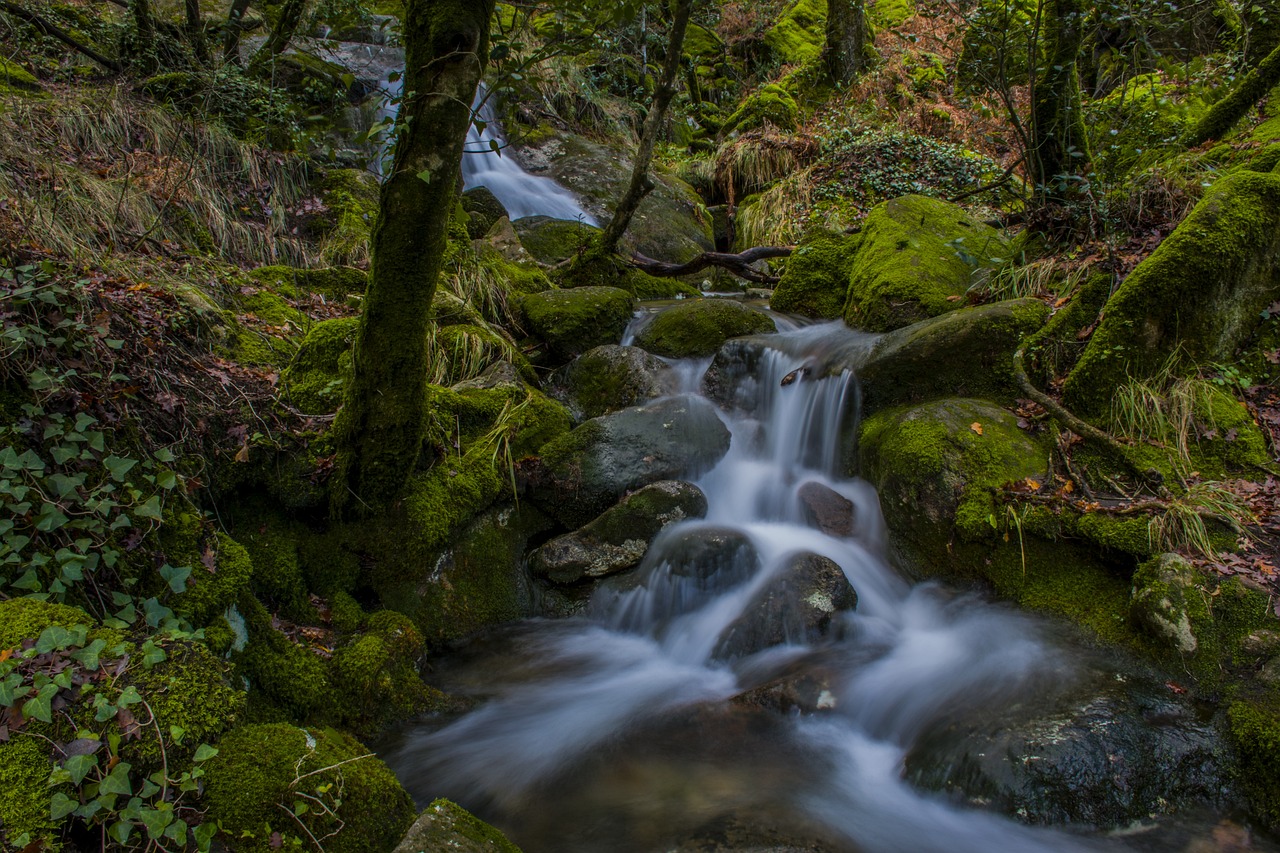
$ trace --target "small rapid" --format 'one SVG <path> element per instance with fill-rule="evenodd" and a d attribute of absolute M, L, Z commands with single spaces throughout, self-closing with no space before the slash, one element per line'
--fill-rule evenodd
<path fill-rule="evenodd" d="M 1120 849 L 1113 840 L 1031 827 L 918 790 L 903 779 L 907 755 L 922 737 L 989 709 L 1052 696 L 1076 679 L 1075 667 L 1035 619 L 977 597 L 903 579 L 886 561 L 884 525 L 876 494 L 866 482 L 841 476 L 841 434 L 856 411 L 856 381 L 850 373 L 783 381 L 836 346 L 857 345 L 856 334 L 831 323 L 779 333 L 760 359 L 746 408 L 721 415 L 733 437 L 723 461 L 695 481 L 708 497 L 708 516 L 666 528 L 628 578 L 602 582 L 581 615 L 564 621 L 529 621 L 502 638 L 501 650 L 474 661 L 460 683 L 483 700 L 477 709 L 444 727 L 427 722 L 404 732 L 384 757 L 416 798 L 450 797 L 504 828 L 525 851 L 668 851 L 711 827 L 752 826 L 758 836 L 796 839 L 829 850 L 974 852 Z M 762 589 L 803 554 L 816 554 L 837 564 L 857 592 L 857 609 L 835 613 L 828 639 L 814 645 L 798 637 L 742 657 L 724 654 L 724 639 Z M 817 529 L 805 515 L 801 490 L 816 482 L 853 505 L 851 533 L 837 536 Z M 755 697 L 781 683 L 813 690 L 815 714 L 765 712 Z M 696 551 L 708 542 L 718 543 L 711 571 L 690 569 Z M 689 377 L 702 376 L 706 361 L 677 364 Z M 685 394 L 698 385 L 686 377 Z"/>

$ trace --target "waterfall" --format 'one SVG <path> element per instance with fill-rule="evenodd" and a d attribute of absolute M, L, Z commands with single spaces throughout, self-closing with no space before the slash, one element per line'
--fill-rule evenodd
<path fill-rule="evenodd" d="M 486 86 L 480 83 L 472 107 L 478 121 L 468 130 L 462 163 L 462 171 L 465 189 L 485 186 L 501 201 L 513 220 L 529 216 L 541 215 L 564 220 L 579 220 L 591 225 L 597 225 L 596 219 L 587 213 L 573 194 L 550 178 L 530 174 L 518 163 L 510 151 L 494 106 L 494 99 Z"/>
<path fill-rule="evenodd" d="M 528 624 L 518 632 L 506 659 L 483 677 L 487 703 L 441 730 L 428 724 L 406 731 L 386 759 L 416 798 L 451 797 L 505 826 L 525 851 L 666 851 L 681 834 L 728 815 L 759 814 L 840 850 L 969 852 L 1097 850 L 1094 839 L 1020 825 L 997 815 L 965 809 L 911 787 L 902 777 L 903 760 L 924 732 L 937 731 L 977 709 L 1029 701 L 1073 680 L 1073 669 L 1031 618 L 972 596 L 958 596 L 934 584 L 911 585 L 885 561 L 883 520 L 873 488 L 840 473 L 838 445 L 855 382 L 850 374 L 782 383 L 787 375 L 855 335 L 836 323 L 785 331 L 761 359 L 751 409 L 722 415 L 733 436 L 727 457 L 697 481 L 710 502 L 707 518 L 673 525 L 660 534 L 629 581 L 600 585 L 582 618 Z M 793 641 L 736 661 L 719 660 L 716 645 L 755 595 L 802 551 L 836 562 L 858 593 L 857 609 L 837 615 L 836 639 L 814 648 Z M 761 672 L 797 672 L 822 681 L 821 714 L 791 716 L 735 711 L 729 700 L 760 681 Z M 806 522 L 799 493 L 815 482 L 853 504 L 855 523 L 850 536 L 828 535 Z M 737 544 L 721 550 L 713 572 L 693 576 L 683 549 L 691 539 L 717 536 Z M 699 374 L 706 361 L 682 365 Z"/>

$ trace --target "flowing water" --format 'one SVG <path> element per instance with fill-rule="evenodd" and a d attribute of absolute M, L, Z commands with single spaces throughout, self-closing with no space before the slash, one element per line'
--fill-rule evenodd
<path fill-rule="evenodd" d="M 832 346 L 859 346 L 858 335 L 830 323 L 780 333 L 742 395 L 751 408 L 722 416 L 734 439 L 726 458 L 696 481 L 709 499 L 708 517 L 671 526 L 655 541 L 631 581 L 602 583 L 581 617 L 530 622 L 476 643 L 439 675 L 444 687 L 481 698 L 477 709 L 445 725 L 428 721 L 404 731 L 383 755 L 416 798 L 450 797 L 497 824 L 529 853 L 541 851 L 637 851 L 691 849 L 695 839 L 714 838 L 727 849 L 893 851 L 1056 851 L 1128 849 L 1121 840 L 1033 828 L 917 790 L 904 781 L 904 760 L 922 736 L 985 709 L 1051 697 L 1076 677 L 1073 663 L 1035 619 L 979 598 L 904 580 L 885 560 L 885 531 L 876 495 L 867 483 L 840 475 L 842 421 L 855 411 L 856 384 L 849 374 L 782 385 L 783 378 Z M 859 594 L 856 610 L 838 614 L 832 640 L 813 646 L 794 641 L 736 661 L 717 654 L 720 639 L 757 592 L 800 551 L 835 560 Z M 819 482 L 854 503 L 853 535 L 832 537 L 807 524 L 798 493 L 809 482 Z M 710 578 L 686 571 L 682 542 L 727 532 L 750 544 L 730 550 Z M 751 689 L 780 680 L 812 688 L 818 713 L 779 713 L 751 703 Z M 677 363 L 685 393 L 696 393 L 707 361 Z"/>

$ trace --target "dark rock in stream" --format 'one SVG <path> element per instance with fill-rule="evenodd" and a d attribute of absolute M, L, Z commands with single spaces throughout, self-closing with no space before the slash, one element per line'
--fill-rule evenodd
<path fill-rule="evenodd" d="M 814 480 L 803 485 L 798 491 L 802 509 L 809 523 L 829 536 L 844 537 L 852 535 L 854 526 L 854 506 L 852 502 L 832 489 Z"/>
<path fill-rule="evenodd" d="M 706 516 L 707 498 L 697 486 L 679 481 L 660 481 L 634 492 L 581 529 L 554 539 L 534 551 L 528 560 L 533 574 L 563 585 L 622 572 L 639 564 L 654 537 L 667 526 L 687 519 Z"/>
<path fill-rule="evenodd" d="M 698 397 L 668 398 L 593 419 L 542 447 L 540 463 L 530 475 L 530 498 L 571 529 L 580 527 L 601 514 L 628 492 L 658 481 L 697 476 L 714 466 L 728 451 L 731 435 L 710 403 Z"/>
<path fill-rule="evenodd" d="M 835 616 L 839 611 L 855 609 L 858 595 L 837 563 L 818 554 L 802 553 L 793 558 L 752 600 L 737 619 L 726 628 L 719 639 L 714 655 L 720 659 L 743 657 L 783 643 L 814 643 L 828 636 Z"/>
<path fill-rule="evenodd" d="M 987 708 L 982 720 L 957 724 L 923 737 L 906 759 L 906 779 L 927 789 L 944 791 L 1036 824 L 1079 824 L 1113 828 L 1197 802 L 1220 803 L 1229 801 L 1224 758 L 1228 751 L 1213 727 L 1189 700 L 1176 694 L 1155 675 L 1101 671 L 1049 708 Z"/>
<path fill-rule="evenodd" d="M 597 417 L 629 407 L 643 404 L 670 393 L 676 388 L 671 368 L 659 358 L 637 347 L 604 345 L 587 352 L 551 376 L 548 389 L 551 396 L 566 405 L 576 421 Z"/>

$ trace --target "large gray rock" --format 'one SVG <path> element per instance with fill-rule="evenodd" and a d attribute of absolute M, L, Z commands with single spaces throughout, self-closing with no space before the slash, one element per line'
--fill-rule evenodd
<path fill-rule="evenodd" d="M 519 150 L 514 153 L 531 172 L 548 175 L 577 194 L 588 210 L 603 223 L 622 196 L 630 179 L 632 164 L 627 152 L 571 134 L 557 133 L 538 146 Z M 623 240 L 625 246 L 648 256 L 674 262 L 683 262 L 715 247 L 711 220 L 694 189 L 665 170 L 655 169 L 652 173 L 656 186 L 641 204 Z"/>
<path fill-rule="evenodd" d="M 714 466 L 728 450 L 731 436 L 711 404 L 702 398 L 680 397 L 661 400 L 590 420 L 542 448 L 540 464 L 530 477 L 530 497 L 568 527 L 578 528 L 602 513 L 626 493 L 657 481 L 695 477 Z"/>
<path fill-rule="evenodd" d="M 597 578 L 627 570 L 639 564 L 655 536 L 667 526 L 687 519 L 704 517 L 707 510 L 707 498 L 695 485 L 679 481 L 662 481 L 644 487 L 631 494 L 581 529 L 553 539 L 530 554 L 529 565 L 534 575 L 562 584 L 574 583 L 584 579 Z"/>
<path fill-rule="evenodd" d="M 524 248 L 541 264 L 555 265 L 579 254 L 599 231 L 597 227 L 571 220 L 561 220 L 542 215 L 535 215 L 514 220 L 512 224 Z"/>
<path fill-rule="evenodd" d="M 636 336 L 636 345 L 658 355 L 673 358 L 704 357 L 714 355 L 729 338 L 772 332 L 776 329 L 775 321 L 762 311 L 733 300 L 716 298 L 687 301 L 671 306 L 655 316 Z"/>
<path fill-rule="evenodd" d="M 567 406 L 577 421 L 600 416 L 625 408 L 642 404 L 666 395 L 675 390 L 675 379 L 671 368 L 659 358 L 639 348 L 615 345 L 603 345 L 587 352 L 554 374 L 548 384 L 549 394 Z"/>
<path fill-rule="evenodd" d="M 718 640 L 715 657 L 725 659 L 747 656 L 771 647 L 787 643 L 814 643 L 827 636 L 836 613 L 856 608 L 857 594 L 838 564 L 817 554 L 803 553 L 793 558 L 759 593 L 747 606 L 740 617 L 728 626 Z"/>

